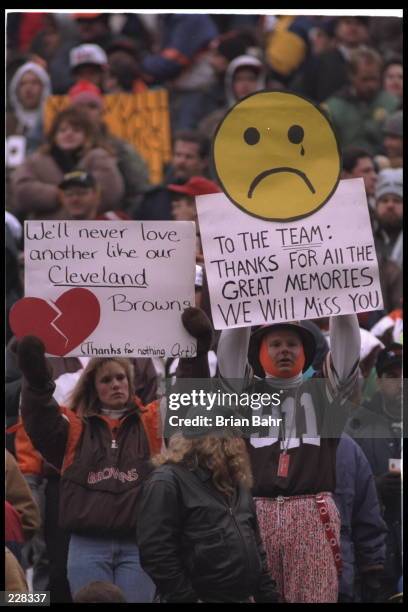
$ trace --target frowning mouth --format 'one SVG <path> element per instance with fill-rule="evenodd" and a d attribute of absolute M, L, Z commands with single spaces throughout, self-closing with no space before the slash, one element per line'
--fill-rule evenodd
<path fill-rule="evenodd" d="M 273 174 L 285 172 L 295 174 L 301 178 L 306 184 L 309 189 L 314 195 L 315 189 L 305 173 L 297 169 L 292 168 L 288 167 L 279 167 L 263 171 L 262 173 L 258 174 L 252 182 L 249 189 L 247 197 L 252 198 L 253 193 L 256 188 L 261 181 L 268 176 Z"/>

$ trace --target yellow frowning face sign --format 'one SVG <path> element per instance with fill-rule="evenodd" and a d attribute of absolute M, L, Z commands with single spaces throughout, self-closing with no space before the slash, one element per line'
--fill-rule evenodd
<path fill-rule="evenodd" d="M 242 100 L 229 111 L 218 128 L 213 145 L 214 162 L 219 181 L 230 200 L 244 211 L 257 217 L 275 221 L 291 221 L 310 215 L 324 205 L 335 191 L 340 178 L 341 162 L 338 143 L 332 127 L 325 115 L 314 104 L 302 97 L 288 92 L 273 91 L 256 93 Z"/>

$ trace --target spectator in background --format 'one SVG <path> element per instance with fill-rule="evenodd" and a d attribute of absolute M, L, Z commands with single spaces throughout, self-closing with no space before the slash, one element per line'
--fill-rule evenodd
<path fill-rule="evenodd" d="M 171 193 L 172 203 L 172 218 L 176 221 L 194 221 L 196 226 L 196 262 L 204 263 L 198 219 L 195 198 L 196 196 L 217 193 L 221 191 L 217 184 L 201 176 L 193 176 L 184 185 L 170 184 L 167 187 Z"/>
<path fill-rule="evenodd" d="M 383 146 L 386 157 L 385 164 L 382 157 L 380 161 L 384 167 L 387 163 L 386 167 L 397 168 L 402 168 L 403 164 L 403 111 L 401 109 L 389 117 L 388 117 L 384 124 L 383 133 L 384 134 L 383 141 Z"/>
<path fill-rule="evenodd" d="M 262 62 L 253 56 L 245 55 L 236 58 L 230 63 L 225 74 L 225 88 L 226 106 L 215 111 L 201 120 L 199 126 L 199 130 L 208 137 L 212 139 L 218 126 L 229 109 L 236 103 L 245 97 L 249 95 L 265 88 L 265 76 Z"/>
<path fill-rule="evenodd" d="M 9 89 L 10 109 L 6 116 L 6 137 L 17 135 L 24 137 L 24 149 L 20 164 L 24 160 L 25 153 L 29 155 L 35 151 L 42 142 L 43 134 L 42 115 L 45 101 L 51 93 L 51 82 L 47 71 L 38 64 L 33 62 L 27 62 L 16 71 L 10 83 Z"/>
<path fill-rule="evenodd" d="M 346 431 L 353 437 L 363 450 L 369 462 L 375 478 L 384 518 L 388 528 L 385 568 L 384 593 L 385 598 L 398 592 L 397 584 L 402 573 L 401 492 L 401 469 L 390 467 L 390 460 L 401 460 L 402 412 L 402 346 L 394 343 L 389 349 L 385 349 L 379 354 L 376 365 L 379 391 L 366 403 L 353 414 L 347 425 Z"/>
<path fill-rule="evenodd" d="M 93 84 L 102 89 L 108 61 L 105 51 L 99 46 L 95 44 L 84 44 L 73 48 L 70 52 L 70 62 L 71 72 L 75 83 L 83 80 L 92 82 Z"/>
<path fill-rule="evenodd" d="M 376 192 L 376 208 L 375 212 L 378 223 L 378 228 L 375 234 L 375 242 L 376 250 L 378 255 L 396 262 L 402 269 L 403 261 L 402 251 L 403 247 L 402 223 L 403 215 L 403 173 L 402 168 L 389 169 L 382 170 L 379 174 Z"/>
<path fill-rule="evenodd" d="M 59 196 L 62 207 L 62 212 L 64 219 L 79 220 L 125 220 L 131 218 L 121 210 L 115 211 L 108 211 L 98 216 L 100 206 L 101 193 L 100 188 L 93 176 L 89 173 L 82 171 L 75 171 L 65 175 L 59 186 Z"/>
<path fill-rule="evenodd" d="M 389 348 L 392 344 L 397 343 L 402 345 L 403 341 L 403 311 L 401 307 L 387 312 L 387 314 L 376 323 L 370 330 L 371 333 L 378 338 L 385 346 L 385 348 Z M 402 306 L 402 297 L 399 305 Z"/>
<path fill-rule="evenodd" d="M 343 16 L 333 20 L 325 25 L 329 36 L 334 35 L 333 48 L 321 54 L 311 56 L 301 70 L 296 80 L 292 85 L 295 91 L 307 96 L 317 103 L 321 103 L 349 83 L 349 76 L 347 68 L 352 52 L 367 42 L 367 32 L 369 17 L 353 17 Z"/>
<path fill-rule="evenodd" d="M 403 93 L 403 64 L 401 58 L 391 58 L 384 64 L 382 76 L 383 82 L 383 90 L 389 92 L 400 100 L 402 105 Z"/>
<path fill-rule="evenodd" d="M 21 238 L 17 240 L 8 223 L 5 224 L 5 270 L 7 271 L 6 280 L 6 342 L 8 342 L 13 335 L 9 324 L 9 312 L 14 303 L 24 296 L 24 292 L 23 280 L 21 277 L 20 268 L 21 254 L 20 250 L 21 246 Z"/>
<path fill-rule="evenodd" d="M 104 91 L 107 93 L 116 93 L 120 92 L 135 93 L 139 93 L 147 90 L 147 86 L 140 76 L 140 52 L 135 41 L 126 37 L 121 37 L 116 39 L 107 49 L 108 63 L 108 70 L 105 77 L 104 84 Z"/>
<path fill-rule="evenodd" d="M 210 149 L 210 142 L 208 138 L 198 132 L 184 130 L 175 134 L 172 162 L 166 174 L 164 184 L 153 188 L 145 195 L 140 212 L 137 218 L 141 220 L 171 220 L 171 214 L 172 202 L 171 193 L 167 188 L 167 184 L 174 183 L 184 184 L 187 180 L 193 176 L 206 175 L 208 166 Z"/>
<path fill-rule="evenodd" d="M 343 567 L 339 582 L 339 602 L 351 602 L 355 601 L 370 602 L 377 602 L 382 600 L 381 579 L 384 567 L 385 555 L 385 541 L 387 529 L 382 517 L 373 474 L 368 461 L 360 447 L 351 437 L 343 433 L 338 444 L 336 456 L 336 488 L 334 496 L 341 518 L 341 548 Z M 360 589 L 356 589 L 356 577 L 360 585 Z"/>
<path fill-rule="evenodd" d="M 381 56 L 385 58 L 386 61 L 392 57 L 398 56 L 402 57 L 403 53 L 403 20 L 399 17 L 385 17 L 387 18 L 371 16 L 369 26 L 369 36 L 372 46 L 377 49 Z"/>
<path fill-rule="evenodd" d="M 74 13 L 72 16 L 76 23 L 78 28 L 79 36 L 82 42 L 86 44 L 94 44 L 99 46 L 106 50 L 113 40 L 113 36 L 110 29 L 109 18 L 109 14 L 100 12 L 98 13 Z"/>
<path fill-rule="evenodd" d="M 377 175 L 372 157 L 365 150 L 354 147 L 349 147 L 343 153 L 343 171 L 342 178 L 355 178 L 360 177 L 364 179 L 365 188 L 368 202 L 371 225 L 374 233 L 378 230 L 378 222 L 376 212 L 375 188 L 377 183 Z M 385 256 L 383 252 L 377 250 L 377 256 L 379 267 L 381 285 L 385 311 L 387 312 L 399 307 L 402 296 L 402 283 L 403 285 L 402 273 L 399 265 Z M 373 318 L 374 313 L 359 313 L 359 319 L 360 323 L 369 328 L 375 322 Z"/>
<path fill-rule="evenodd" d="M 124 194 L 121 200 L 121 209 L 136 219 L 144 193 L 149 189 L 149 177 L 146 163 L 134 148 L 126 141 L 110 133 L 108 128 L 103 119 L 103 97 L 99 88 L 87 81 L 80 81 L 67 92 L 72 105 L 85 113 L 96 129 L 101 141 L 107 149 L 113 151 L 115 155 L 118 169 L 122 176 L 124 183 Z"/>
<path fill-rule="evenodd" d="M 235 58 L 245 55 L 249 55 L 259 58 L 262 54 L 258 39 L 253 29 L 247 27 L 227 32 L 213 39 L 209 46 L 209 51 L 208 53 L 209 61 L 214 71 L 216 80 L 210 91 L 213 108 L 209 108 L 209 113 L 221 108 L 225 107 L 227 103 L 225 85 L 225 75 L 229 65 Z"/>
<path fill-rule="evenodd" d="M 99 135 L 94 125 L 84 113 L 74 108 L 69 108 L 56 115 L 47 138 L 47 143 L 38 151 L 31 156 L 15 171 L 12 179 L 14 191 L 16 212 L 25 218 L 38 219 L 48 219 L 61 218 L 61 207 L 58 195 L 58 187 L 65 173 L 78 169 L 92 172 L 101 187 L 101 199 L 100 212 L 120 208 L 124 190 L 124 183 L 113 154 L 101 146 Z"/>
<path fill-rule="evenodd" d="M 170 97 L 171 122 L 173 130 L 190 129 L 195 129 L 199 121 L 206 113 L 206 105 L 208 93 L 215 81 L 213 70 L 209 62 L 207 51 L 210 43 L 218 34 L 217 28 L 209 15 L 203 14 L 167 14 L 161 15 L 162 37 L 161 48 L 158 53 L 148 54 L 143 58 L 141 66 L 143 77 L 149 85 L 159 84 L 168 86 Z"/>
<path fill-rule="evenodd" d="M 313 26 L 309 32 L 309 39 L 311 47 L 311 55 L 316 56 L 334 49 L 334 26 L 333 28 L 334 18 L 330 17 L 315 17 Z"/>
<path fill-rule="evenodd" d="M 21 527 L 22 534 L 24 539 L 20 544 L 27 542 L 34 536 L 39 529 L 41 523 L 40 512 L 36 502 L 34 499 L 29 486 L 25 480 L 13 455 L 6 449 L 6 467 L 5 474 L 6 496 L 6 503 L 10 504 L 16 513 L 16 517 Z M 6 540 L 7 545 L 16 556 L 19 561 L 21 560 L 21 550 L 18 545 L 13 546 L 11 542 L 7 542 L 7 533 Z"/>
<path fill-rule="evenodd" d="M 377 174 L 373 158 L 366 150 L 355 147 L 349 147 L 344 150 L 342 155 L 343 169 L 342 178 L 346 179 L 351 178 L 363 178 L 367 199 L 369 206 L 370 218 L 373 222 L 375 203 L 375 189 L 377 181 Z"/>
<path fill-rule="evenodd" d="M 44 13 L 43 18 L 44 27 L 37 34 L 33 40 L 30 48 L 31 52 L 43 59 L 46 63 L 52 86 L 52 90 L 55 95 L 64 95 L 74 82 L 69 65 L 69 54 L 71 49 L 79 44 L 77 28 L 68 15 L 64 15 L 59 13 Z"/>
<path fill-rule="evenodd" d="M 326 101 L 323 106 L 327 111 L 337 133 L 341 147 L 356 146 L 364 148 L 373 155 L 382 152 L 382 126 L 387 117 L 397 109 L 399 102 L 394 96 L 381 90 L 381 75 L 382 61 L 377 52 L 372 49 L 365 48 L 357 50 L 351 54 L 348 66 L 350 84 Z"/>

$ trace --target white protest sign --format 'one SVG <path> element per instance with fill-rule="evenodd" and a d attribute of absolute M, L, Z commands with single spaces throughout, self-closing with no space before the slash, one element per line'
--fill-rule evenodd
<path fill-rule="evenodd" d="M 377 260 L 365 193 L 363 179 L 341 180 L 335 192 L 324 206 L 309 216 L 292 222 L 278 222 L 261 219 L 247 214 L 232 204 L 224 194 L 214 194 L 196 197 L 197 207 L 214 323 L 216 329 L 250 326 L 267 323 L 307 319 L 377 310 L 383 307 Z"/>
<path fill-rule="evenodd" d="M 25 225 L 25 298 L 18 303 L 10 320 L 16 334 L 33 333 L 43 339 L 48 353 L 67 356 L 176 357 L 193 357 L 196 353 L 196 342 L 185 330 L 180 319 L 184 308 L 195 305 L 194 288 L 195 262 L 195 226 L 194 222 L 83 221 L 27 221 Z"/>

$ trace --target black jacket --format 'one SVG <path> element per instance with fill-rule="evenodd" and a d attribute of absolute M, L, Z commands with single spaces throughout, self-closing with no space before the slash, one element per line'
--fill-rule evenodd
<path fill-rule="evenodd" d="M 200 600 L 210 602 L 241 602 L 254 595 L 256 601 L 272 602 L 277 600 L 273 582 L 267 570 L 266 556 L 261 543 L 253 500 L 249 490 L 239 486 L 231 503 L 213 486 L 210 473 L 200 468 L 191 472 L 180 465 L 165 464 L 154 472 L 145 485 L 139 512 L 137 536 L 142 566 L 155 582 L 163 601 L 170 602 L 194 602 Z"/>

